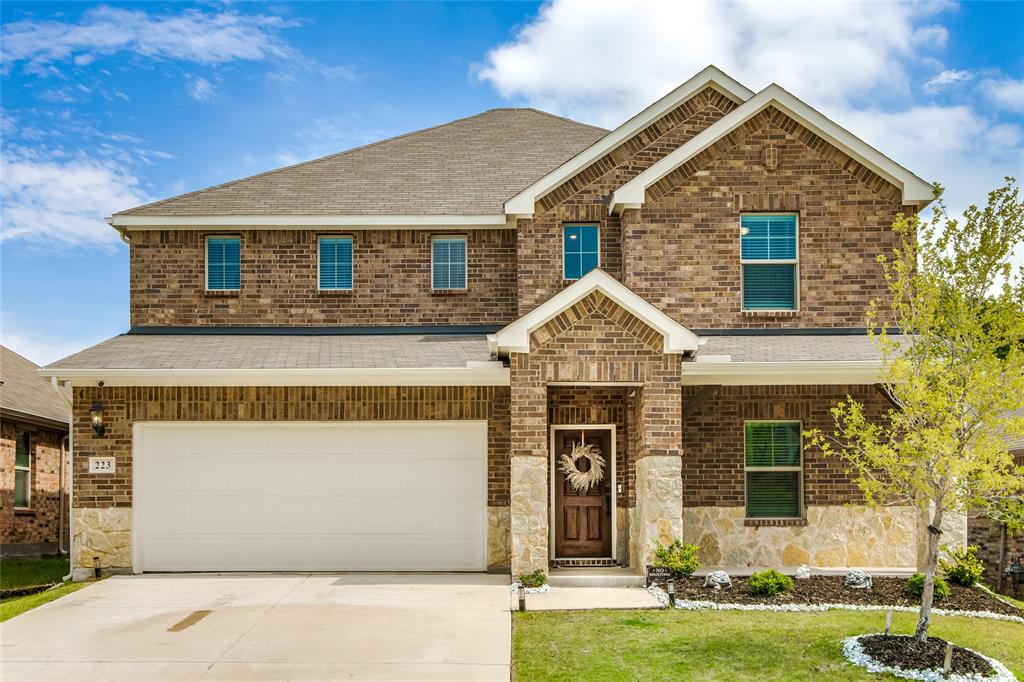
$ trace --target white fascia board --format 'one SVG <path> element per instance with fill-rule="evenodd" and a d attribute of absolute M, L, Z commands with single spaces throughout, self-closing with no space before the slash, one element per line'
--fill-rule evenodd
<path fill-rule="evenodd" d="M 39 374 L 71 382 L 77 386 L 94 386 L 102 382 L 106 386 L 506 386 L 510 385 L 510 371 L 499 362 L 493 362 L 484 367 L 477 363 L 470 367 L 434 368 L 332 368 L 310 369 L 58 369 L 43 368 Z"/>
<path fill-rule="evenodd" d="M 172 216 L 113 215 L 106 221 L 115 228 L 123 228 L 130 231 L 152 229 L 199 229 L 222 228 L 271 229 L 303 229 L 313 227 L 343 227 L 349 229 L 375 229 L 379 228 L 414 229 L 429 227 L 458 227 L 462 229 L 474 229 L 515 228 L 514 220 L 503 214 L 482 215 L 250 215 Z"/>
<path fill-rule="evenodd" d="M 563 183 L 574 175 L 654 122 L 709 85 L 740 104 L 752 97 L 754 93 L 714 66 L 709 66 L 654 103 L 560 166 L 505 203 L 505 213 L 521 217 L 532 217 L 536 200 Z"/>
<path fill-rule="evenodd" d="M 682 365 L 682 385 L 793 385 L 836 384 L 874 384 L 880 381 L 880 363 L 876 361 L 793 361 L 789 362 L 687 362 Z"/>
<path fill-rule="evenodd" d="M 602 270 L 595 269 L 533 310 L 496 333 L 488 336 L 489 345 L 492 352 L 507 353 L 511 352 L 530 353 L 530 336 L 537 329 L 593 292 L 598 290 L 664 336 L 664 353 L 677 354 L 698 350 L 698 336 L 640 297 Z"/>
<path fill-rule="evenodd" d="M 934 199 L 933 186 L 901 166 L 777 85 L 773 83 L 695 137 L 654 164 L 614 192 L 608 208 L 613 213 L 626 209 L 643 206 L 648 188 L 769 106 L 775 106 L 827 141 L 903 190 L 903 204 L 922 206 Z"/>

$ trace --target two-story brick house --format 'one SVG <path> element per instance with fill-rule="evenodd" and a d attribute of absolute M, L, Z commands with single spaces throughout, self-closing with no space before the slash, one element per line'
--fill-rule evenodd
<path fill-rule="evenodd" d="M 756 94 L 711 66 L 614 130 L 606 131 L 529 109 L 503 109 L 115 214 L 110 220 L 131 250 L 131 331 L 51 365 L 44 372 L 74 385 L 74 559 L 79 572 L 94 566 L 135 571 L 242 570 L 546 570 L 554 564 L 644 566 L 657 543 L 677 537 L 699 543 L 705 565 L 914 567 L 920 527 L 911 508 L 868 511 L 842 465 L 802 446 L 802 429 L 831 426 L 830 407 L 850 393 L 879 413 L 888 408 L 877 382 L 878 357 L 863 330 L 867 302 L 887 292 L 874 258 L 894 245 L 890 226 L 897 212 L 918 210 L 932 198 L 931 186 L 774 84 Z"/>

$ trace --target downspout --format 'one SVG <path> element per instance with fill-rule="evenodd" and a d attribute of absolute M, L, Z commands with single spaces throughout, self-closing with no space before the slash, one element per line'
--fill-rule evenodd
<path fill-rule="evenodd" d="M 68 554 L 63 542 L 64 536 L 64 488 L 66 472 L 65 466 L 70 438 L 70 426 L 69 429 L 69 435 L 64 436 L 61 441 L 61 449 L 59 473 L 59 489 L 58 506 L 59 510 L 58 523 L 58 532 L 57 545 L 59 554 Z"/>
<path fill-rule="evenodd" d="M 61 399 L 67 406 L 69 410 L 69 432 L 66 438 L 68 443 L 67 452 L 72 464 L 68 469 L 68 483 L 69 511 L 73 504 L 73 429 L 74 421 L 73 404 L 62 391 L 56 376 L 52 376 L 51 384 Z M 73 562 L 73 514 L 69 514 L 68 523 L 68 536 L 69 573 L 61 578 L 63 583 L 72 579 L 74 569 Z M 63 525 L 63 501 L 64 497 L 62 492 L 60 497 L 61 515 L 60 524 Z M 62 451 L 62 470 L 64 465 L 64 455 Z M 61 480 L 61 491 L 63 488 L 63 474 Z M 66 384 L 70 387 L 70 381 Z M 60 538 L 57 545 L 60 546 Z"/>
<path fill-rule="evenodd" d="M 127 244 L 130 244 L 130 241 L 127 235 L 127 231 L 124 229 L 114 224 L 112 216 L 105 218 L 105 221 L 116 230 L 119 234 L 122 241 Z"/>

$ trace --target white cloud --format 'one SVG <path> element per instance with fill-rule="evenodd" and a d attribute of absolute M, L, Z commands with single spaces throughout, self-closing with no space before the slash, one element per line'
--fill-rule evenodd
<path fill-rule="evenodd" d="M 1000 107 L 1015 112 L 1024 113 L 1024 79 L 1001 78 L 999 79 L 987 79 L 981 83 L 982 92 L 995 104 Z"/>
<path fill-rule="evenodd" d="M 10 349 L 37 364 L 43 366 L 70 355 L 101 341 L 104 337 L 98 336 L 90 337 L 85 341 L 81 337 L 71 338 L 60 338 L 44 332 L 40 334 L 33 330 L 11 331 L 9 316 L 5 314 L 5 323 L 0 329 L 0 343 Z"/>
<path fill-rule="evenodd" d="M 924 88 L 926 92 L 933 93 L 938 92 L 948 87 L 963 83 L 969 81 L 973 78 L 973 74 L 967 70 L 946 69 L 942 71 L 934 77 L 925 83 Z"/>
<path fill-rule="evenodd" d="M 279 37 L 279 32 L 299 24 L 278 16 L 245 14 L 235 11 L 207 12 L 191 9 L 175 14 L 160 15 L 117 7 L 101 6 L 85 11 L 77 22 L 29 19 L 9 23 L 5 27 L 1 56 L 6 66 L 23 61 L 35 73 L 46 73 L 52 63 L 73 60 L 76 65 L 86 66 L 99 56 L 125 51 L 156 59 L 175 59 L 206 64 L 214 64 L 237 60 L 261 60 L 279 57 L 292 58 L 297 53 Z"/>
<path fill-rule="evenodd" d="M 198 102 L 210 102 L 214 97 L 215 93 L 214 86 L 206 79 L 201 77 L 193 80 L 187 87 L 189 95 Z"/>
<path fill-rule="evenodd" d="M 18 148 L 7 149 L 0 160 L 3 182 L 1 193 L 3 210 L 0 225 L 0 241 L 14 239 L 88 245 L 112 248 L 118 240 L 116 232 L 105 223 L 104 218 L 113 212 L 144 203 L 149 199 L 139 185 L 139 180 L 120 163 L 82 158 L 66 158 L 59 153 L 53 153 L 48 156 Z"/>

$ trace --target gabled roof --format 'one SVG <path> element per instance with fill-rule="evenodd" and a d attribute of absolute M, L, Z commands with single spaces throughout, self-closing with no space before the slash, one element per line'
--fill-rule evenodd
<path fill-rule="evenodd" d="M 70 418 L 69 406 L 60 397 L 49 380 L 42 377 L 38 371 L 40 367 L 6 347 L 0 346 L 0 410 L 6 413 L 38 418 L 48 422 L 56 422 L 66 426 Z M 65 394 L 69 400 L 71 395 L 65 389 Z"/>
<path fill-rule="evenodd" d="M 626 208 L 638 208 L 644 203 L 647 189 L 769 106 L 775 107 L 902 190 L 904 204 L 922 206 L 934 199 L 933 186 L 887 157 L 776 84 L 771 84 L 759 93 L 632 179 L 613 193 L 609 207 L 613 213 Z"/>
<path fill-rule="evenodd" d="M 496 216 L 503 224 L 503 201 L 607 133 L 602 129 L 531 109 L 517 109 L 495 109 L 471 117 L 396 137 L 347 151 L 119 212 L 111 218 L 114 225 L 137 225 L 174 217 L 179 222 L 218 216 L 233 216 L 273 218 L 315 216 Z"/>
<path fill-rule="evenodd" d="M 711 87 L 734 100 L 737 104 L 747 101 L 754 93 L 714 66 L 708 66 L 672 91 L 606 135 L 535 182 L 504 204 L 506 214 L 528 217 L 533 215 L 535 202 L 588 166 L 705 88 Z"/>
<path fill-rule="evenodd" d="M 664 352 L 674 354 L 697 351 L 699 337 L 639 296 L 601 269 L 595 269 L 536 308 L 488 338 L 492 352 L 502 354 L 511 352 L 530 353 L 530 335 L 540 327 L 595 291 L 599 291 L 662 335 L 664 342 Z"/>

